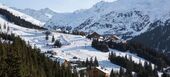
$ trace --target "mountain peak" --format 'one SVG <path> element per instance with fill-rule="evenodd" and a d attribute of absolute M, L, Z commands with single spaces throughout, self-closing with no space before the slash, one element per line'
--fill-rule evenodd
<path fill-rule="evenodd" d="M 31 16 L 40 21 L 45 23 L 46 22 L 51 18 L 53 17 L 51 16 L 53 16 L 57 13 L 52 10 L 48 8 L 45 8 L 37 10 L 32 9 L 28 8 L 25 9 L 15 9 L 17 10 Z"/>
<path fill-rule="evenodd" d="M 55 12 L 49 8 L 45 8 L 38 10 L 44 12 L 53 13 L 54 15 Z"/>
<path fill-rule="evenodd" d="M 116 0 L 118 1 L 110 2 L 102 1 L 95 4 L 92 8 L 81 11 L 81 10 L 75 13 L 66 14 L 62 14 L 54 16 L 51 20 L 44 25 L 49 26 L 52 28 L 66 28 L 71 27 L 73 31 L 74 30 L 77 29 L 82 31 L 91 32 L 97 32 L 101 34 L 115 34 L 123 36 L 127 35 L 131 37 L 138 35 L 150 29 L 150 24 L 155 22 L 155 21 L 159 20 L 163 22 L 170 18 L 170 9 L 166 9 L 170 7 L 170 1 L 168 0 Z"/>

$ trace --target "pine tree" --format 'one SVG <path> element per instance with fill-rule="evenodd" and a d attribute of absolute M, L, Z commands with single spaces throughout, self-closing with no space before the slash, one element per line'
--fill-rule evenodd
<path fill-rule="evenodd" d="M 6 29 L 6 24 L 4 24 L 4 29 Z"/>
<path fill-rule="evenodd" d="M 154 77 L 159 77 L 158 74 L 157 70 L 155 68 L 153 71 Z"/>
<path fill-rule="evenodd" d="M 47 36 L 46 34 L 45 39 L 48 40 L 49 38 L 48 34 Z"/>
<path fill-rule="evenodd" d="M 87 57 L 86 59 L 85 66 L 88 67 L 89 65 L 89 61 Z"/>
<path fill-rule="evenodd" d="M 119 72 L 119 77 L 123 77 L 124 73 L 124 70 L 121 66 Z"/>
<path fill-rule="evenodd" d="M 54 36 L 53 35 L 52 38 L 52 44 L 55 40 Z"/>
<path fill-rule="evenodd" d="M 49 39 L 49 35 L 52 33 L 50 31 L 46 31 L 45 34 L 45 39 L 48 40 Z"/>
<path fill-rule="evenodd" d="M 115 73 L 114 72 L 112 68 L 110 75 L 110 77 L 116 77 Z"/>
<path fill-rule="evenodd" d="M 10 30 L 9 25 L 7 28 L 7 32 L 11 31 Z"/>
<path fill-rule="evenodd" d="M 99 66 L 99 64 L 97 58 L 95 56 L 94 64 L 95 66 Z"/>
<path fill-rule="evenodd" d="M 56 40 L 54 44 L 54 46 L 58 46 L 56 47 L 61 48 L 62 45 L 60 41 L 58 40 Z"/>
<path fill-rule="evenodd" d="M 73 68 L 73 72 L 74 72 L 73 76 L 76 77 L 78 77 L 78 73 L 76 69 L 77 68 Z"/>
<path fill-rule="evenodd" d="M 91 69 L 94 64 L 93 63 L 93 58 L 91 56 L 90 61 L 89 69 L 90 68 Z"/>

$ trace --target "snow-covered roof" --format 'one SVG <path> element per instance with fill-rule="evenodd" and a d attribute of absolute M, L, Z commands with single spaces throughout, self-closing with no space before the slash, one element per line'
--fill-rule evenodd
<path fill-rule="evenodd" d="M 96 68 L 105 73 L 110 74 L 110 71 L 104 68 L 100 67 L 96 67 Z"/>

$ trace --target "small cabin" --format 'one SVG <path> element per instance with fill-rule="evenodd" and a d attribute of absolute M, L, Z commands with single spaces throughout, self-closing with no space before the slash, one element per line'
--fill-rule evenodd
<path fill-rule="evenodd" d="M 110 40 L 114 41 L 119 40 L 119 36 L 118 38 L 116 35 L 109 34 L 107 35 L 103 35 L 105 41 L 106 40 Z"/>
<path fill-rule="evenodd" d="M 96 67 L 92 68 L 92 69 L 88 71 L 88 76 L 91 77 L 109 77 L 109 72 L 108 71 L 104 69 L 100 69 L 99 67 Z"/>
<path fill-rule="evenodd" d="M 87 36 L 87 38 L 93 39 L 91 38 L 96 39 L 98 39 L 102 36 L 98 34 L 99 33 L 94 32 L 93 33 Z"/>

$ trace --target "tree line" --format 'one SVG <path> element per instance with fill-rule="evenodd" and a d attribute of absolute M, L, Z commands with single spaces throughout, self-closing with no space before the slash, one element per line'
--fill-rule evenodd
<path fill-rule="evenodd" d="M 106 42 L 104 41 L 99 41 L 98 39 L 94 39 L 92 42 L 92 47 L 103 52 L 109 52 L 109 48 Z"/>
<path fill-rule="evenodd" d="M 110 48 L 118 50 L 122 52 L 129 52 L 135 54 L 140 57 L 145 59 L 145 60 L 149 61 L 154 64 L 156 65 L 156 70 L 163 71 L 163 68 L 165 68 L 169 66 L 170 64 L 170 59 L 164 54 L 160 51 L 156 51 L 155 49 L 149 48 L 139 43 L 133 42 L 129 42 L 123 43 L 123 42 L 107 41 L 98 41 L 97 39 L 93 39 L 92 43 L 92 47 L 94 47 L 94 48 L 103 52 L 103 51 L 107 51 Z M 135 69 L 132 71 L 136 70 L 136 71 L 140 73 L 138 74 L 139 76 L 140 74 L 141 73 L 141 75 L 141 77 L 143 73 L 145 73 L 147 74 L 145 75 L 151 76 L 149 75 L 151 74 L 152 76 L 153 77 L 155 76 L 155 70 L 152 70 L 152 72 L 149 68 L 150 71 L 149 71 L 145 69 L 143 69 L 142 65 L 135 64 L 133 61 L 129 60 L 126 57 L 125 59 L 121 57 L 115 57 L 113 54 L 112 57 L 109 55 L 109 58 L 112 63 L 117 63 L 115 64 L 125 67 L 123 68 L 131 69 Z M 139 69 L 137 68 L 140 68 L 141 71 L 138 71 Z M 146 72 L 149 72 L 150 74 L 149 74 Z M 142 73 L 141 72 L 144 72 Z"/>
<path fill-rule="evenodd" d="M 147 60 L 157 65 L 160 70 L 165 67 L 169 66 L 170 64 L 170 58 L 166 55 L 160 52 L 161 51 L 156 51 L 155 49 L 149 48 L 139 43 L 135 42 L 131 42 L 123 43 L 121 42 L 117 43 L 113 41 L 108 41 L 107 43 L 109 48 L 116 49 L 123 52 L 127 52 L 127 51 L 131 53 L 138 54 L 136 55 Z"/>
<path fill-rule="evenodd" d="M 87 68 L 87 69 L 91 69 L 93 67 L 98 67 L 99 65 L 97 58 L 95 57 L 94 61 L 93 58 L 90 58 L 90 60 L 87 58 L 84 64 Z"/>
<path fill-rule="evenodd" d="M 130 58 L 127 58 L 127 55 L 124 59 L 124 57 L 116 56 L 112 51 L 109 55 L 109 60 L 113 63 L 118 65 L 124 68 L 126 68 L 126 72 L 124 69 L 124 71 L 120 71 L 119 74 L 121 73 L 122 76 L 119 77 L 137 77 L 135 76 L 140 77 L 158 77 L 157 68 L 156 67 L 152 68 L 152 64 L 149 62 L 145 62 L 143 66 L 141 62 L 138 64 L 133 61 L 132 60 L 131 56 Z M 133 75 L 132 72 L 133 72 L 137 73 Z"/>
<path fill-rule="evenodd" d="M 39 26 L 31 23 L 32 22 L 25 21 L 27 20 L 22 19 L 18 16 L 13 15 L 12 13 L 2 8 L 0 8 L 0 14 L 4 16 L 8 21 L 20 26 L 28 28 L 39 29 L 46 29 L 44 28 Z"/>

